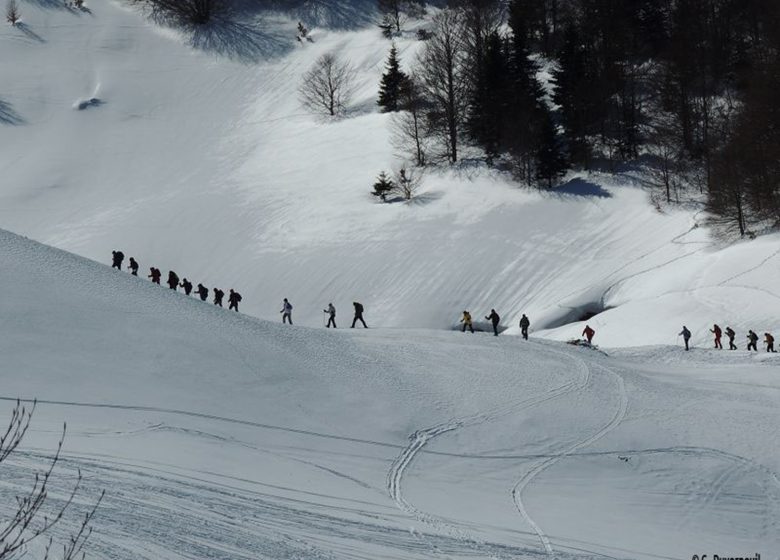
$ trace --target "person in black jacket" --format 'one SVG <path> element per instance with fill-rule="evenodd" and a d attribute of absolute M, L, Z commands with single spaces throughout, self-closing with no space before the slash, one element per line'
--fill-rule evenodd
<path fill-rule="evenodd" d="M 139 265 L 138 264 L 134 257 L 130 257 L 129 261 L 129 265 L 128 268 L 133 276 L 137 276 L 138 274 Z"/>
<path fill-rule="evenodd" d="M 185 294 L 189 296 L 190 295 L 193 288 L 193 284 L 185 278 L 183 278 L 181 283 L 179 284 L 184 290 Z"/>
<path fill-rule="evenodd" d="M 364 328 L 368 328 L 363 318 L 364 307 L 361 303 L 357 302 L 353 302 L 354 310 L 354 317 L 353 322 L 351 328 L 354 328 L 358 320 L 363 324 Z"/>
<path fill-rule="evenodd" d="M 201 283 L 199 283 L 196 291 L 202 301 L 207 301 L 208 294 L 209 290 Z"/>
<path fill-rule="evenodd" d="M 222 302 L 224 295 L 224 291 L 221 290 L 217 288 L 214 288 L 213 291 L 214 295 L 214 299 L 213 304 L 222 307 Z"/>
<path fill-rule="evenodd" d="M 519 323 L 521 330 L 522 337 L 526 340 L 528 340 L 528 330 L 530 326 L 530 321 L 524 313 Z"/>
<path fill-rule="evenodd" d="M 500 318 L 495 309 L 491 309 L 491 313 L 484 318 L 491 321 L 492 327 L 494 332 L 494 336 L 498 336 L 498 331 L 497 329 L 499 324 Z"/>
<path fill-rule="evenodd" d="M 229 309 L 234 310 L 238 313 L 238 304 L 242 298 L 240 294 L 232 289 L 230 289 L 229 300 L 228 298 L 229 304 Z"/>
<path fill-rule="evenodd" d="M 173 271 L 169 271 L 168 280 L 167 282 L 170 289 L 173 290 L 177 290 L 179 283 L 179 278 L 177 274 Z"/>
<path fill-rule="evenodd" d="M 734 330 L 729 326 L 728 325 L 725 331 L 725 332 L 729 340 L 729 350 L 735 350 L 738 348 L 737 347 L 734 343 L 734 339 L 736 334 Z"/>
<path fill-rule="evenodd" d="M 119 251 L 112 251 L 112 268 L 116 268 L 121 271 L 124 256 L 123 252 Z"/>
<path fill-rule="evenodd" d="M 161 276 L 161 271 L 158 269 L 154 267 L 150 267 L 150 274 L 148 277 L 152 279 L 150 280 L 154 283 L 159 285 L 160 284 Z"/>

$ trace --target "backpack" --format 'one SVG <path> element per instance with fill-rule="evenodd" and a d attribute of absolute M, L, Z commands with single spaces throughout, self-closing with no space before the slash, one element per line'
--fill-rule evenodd
<path fill-rule="evenodd" d="M 236 292 L 235 294 L 235 298 L 236 302 L 240 302 L 242 300 L 242 296 Z"/>

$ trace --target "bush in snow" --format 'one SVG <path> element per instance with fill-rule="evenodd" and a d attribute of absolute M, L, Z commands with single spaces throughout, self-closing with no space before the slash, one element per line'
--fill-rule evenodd
<path fill-rule="evenodd" d="M 414 168 L 409 166 L 405 166 L 396 171 L 395 180 L 397 186 L 397 190 L 405 200 L 411 200 L 415 195 L 421 185 L 422 175 L 418 168 Z"/>
<path fill-rule="evenodd" d="M 16 496 L 16 505 L 11 514 L 11 518 L 0 525 L 0 560 L 9 560 L 24 555 L 31 541 L 42 539 L 49 541 L 44 545 L 42 559 L 48 560 L 53 543 L 53 537 L 49 536 L 71 508 L 81 488 L 82 476 L 80 472 L 70 491 L 61 498 L 58 492 L 52 504 L 50 496 L 54 470 L 59 462 L 65 431 L 64 427 L 56 453 L 42 472 L 35 473 L 31 487 L 21 495 Z M 0 467 L 14 453 L 26 434 L 35 408 L 35 402 L 29 410 L 18 401 L 11 413 L 11 419 L 4 433 L 0 432 Z M 59 556 L 62 560 L 73 560 L 83 557 L 83 548 L 92 532 L 91 524 L 98 506 L 103 498 L 103 492 L 94 505 L 90 507 L 62 546 Z"/>
<path fill-rule="evenodd" d="M 19 20 L 21 16 L 16 0 L 8 0 L 6 11 L 6 18 L 9 23 L 14 27 Z"/>
<path fill-rule="evenodd" d="M 373 186 L 372 195 L 377 196 L 385 203 L 387 195 L 396 190 L 396 185 L 391 178 L 388 177 L 385 171 L 382 171 Z"/>
<path fill-rule="evenodd" d="M 354 87 L 355 71 L 349 63 L 340 61 L 334 53 L 328 53 L 321 56 L 304 75 L 299 91 L 302 104 L 308 109 L 316 113 L 323 113 L 330 116 L 336 116 L 344 113 L 354 93 Z"/>

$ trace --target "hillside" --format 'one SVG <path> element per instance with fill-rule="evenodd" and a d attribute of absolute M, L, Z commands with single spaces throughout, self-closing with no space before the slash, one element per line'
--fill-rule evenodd
<path fill-rule="evenodd" d="M 54 449 L 62 420 L 69 422 L 64 459 L 56 480 L 67 485 L 77 467 L 84 473 L 86 490 L 78 504 L 87 503 L 104 487 L 108 493 L 98 512 L 89 549 L 92 558 L 397 558 L 528 558 L 547 554 L 562 558 L 670 558 L 702 549 L 734 554 L 760 550 L 763 558 L 776 559 L 780 532 L 780 459 L 775 442 L 778 420 L 778 381 L 772 356 L 684 351 L 668 347 L 625 350 L 612 357 L 561 343 L 424 330 L 326 330 L 284 326 L 219 309 L 98 264 L 0 231 L 0 284 L 0 339 L 3 415 L 17 396 L 40 399 L 22 454 L 1 465 L 0 493 L 9 497 L 31 483 L 31 469 Z M 14 500 L 2 499 L 1 517 Z"/>
<path fill-rule="evenodd" d="M 2 90 L 0 220 L 7 229 L 105 263 L 117 247 L 138 259 L 144 271 L 153 265 L 204 284 L 241 290 L 248 314 L 275 319 L 283 296 L 291 298 L 299 324 L 321 326 L 323 308 L 330 300 L 344 314 L 355 300 L 365 303 L 370 326 L 451 329 L 465 307 L 478 316 L 496 308 L 510 327 L 526 312 L 537 335 L 560 339 L 579 335 L 582 318 L 593 315 L 599 343 L 609 346 L 671 343 L 683 323 L 693 330 L 695 343 L 704 344 L 711 322 L 729 323 L 738 330 L 775 328 L 780 304 L 769 283 L 778 274 L 777 235 L 727 248 L 718 248 L 696 216 L 683 209 L 657 213 L 631 175 L 573 175 L 554 194 L 528 191 L 473 161 L 427 174 L 420 198 L 410 204 L 380 204 L 367 193 L 378 171 L 396 166 L 389 137 L 389 116 L 377 112 L 374 101 L 388 46 L 373 26 L 313 27 L 314 43 L 297 44 L 293 34 L 298 15 L 316 17 L 317 11 L 268 14 L 258 26 L 233 28 L 188 38 L 149 24 L 138 14 L 113 1 L 89 6 L 90 13 L 58 8 L 54 2 L 25 2 L 22 28 L 0 27 Z M 303 111 L 296 95 L 300 77 L 320 54 L 334 49 L 358 68 L 360 90 L 348 118 L 327 123 Z M 343 12 L 318 13 L 328 22 L 344 24 L 366 9 L 346 3 Z M 411 37 L 397 41 L 403 62 L 408 65 L 420 44 Z"/>

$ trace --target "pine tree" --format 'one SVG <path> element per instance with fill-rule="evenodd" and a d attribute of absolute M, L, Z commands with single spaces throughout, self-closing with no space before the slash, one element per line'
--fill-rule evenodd
<path fill-rule="evenodd" d="M 552 188 L 554 180 L 561 176 L 565 172 L 567 165 L 552 116 L 547 111 L 542 120 L 540 135 L 539 139 L 540 143 L 537 153 L 537 163 L 536 178 L 541 182 L 546 183 L 548 188 Z"/>
<path fill-rule="evenodd" d="M 377 196 L 384 202 L 388 194 L 392 193 L 396 189 L 396 185 L 392 179 L 388 177 L 386 172 L 382 171 L 373 186 L 372 195 Z"/>
<path fill-rule="evenodd" d="M 379 97 L 377 103 L 382 108 L 382 112 L 395 112 L 400 110 L 400 100 L 403 89 L 407 86 L 409 78 L 400 68 L 400 65 L 395 44 L 393 44 L 390 51 L 385 72 L 382 77 L 380 84 Z"/>
<path fill-rule="evenodd" d="M 490 165 L 503 149 L 503 137 L 502 130 L 507 108 L 507 95 L 509 70 L 507 57 L 502 40 L 498 33 L 494 32 L 487 39 L 485 47 L 484 59 L 479 65 L 474 88 L 472 93 L 467 124 L 469 134 L 485 151 L 487 161 Z"/>

